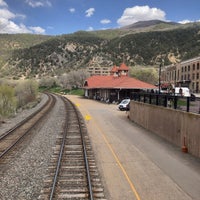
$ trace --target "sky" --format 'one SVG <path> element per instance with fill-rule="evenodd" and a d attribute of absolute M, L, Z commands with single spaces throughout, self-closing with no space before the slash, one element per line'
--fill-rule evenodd
<path fill-rule="evenodd" d="M 156 19 L 170 22 L 187 23 L 200 21 L 200 0 L 0 0 L 0 33 L 6 33 L 10 34 L 19 33 L 44 34 L 45 35 L 59 35 L 73 33 L 77 31 L 90 31 L 110 29 L 120 28 L 121 27 L 132 24 L 139 21 L 144 21 Z"/>

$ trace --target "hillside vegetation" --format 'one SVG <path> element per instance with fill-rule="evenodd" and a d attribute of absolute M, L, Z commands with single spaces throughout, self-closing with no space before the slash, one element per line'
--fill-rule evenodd
<path fill-rule="evenodd" d="M 3 63 L 12 55 L 12 51 L 18 49 L 23 49 L 28 47 L 33 46 L 46 40 L 47 40 L 53 36 L 38 35 L 28 34 L 0 34 L 0 67 L 2 66 L 2 62 Z"/>
<path fill-rule="evenodd" d="M 9 76 L 18 79 L 22 77 L 30 77 L 57 76 L 74 70 L 83 69 L 90 65 L 107 66 L 119 65 L 123 62 L 132 67 L 139 65 L 143 67 L 148 66 L 157 67 L 163 58 L 165 65 L 172 63 L 181 61 L 198 56 L 200 55 L 200 23 L 195 23 L 182 26 L 174 23 L 164 23 L 160 21 L 152 22 L 150 24 L 142 22 L 133 26 L 125 27 L 122 29 L 88 32 L 80 31 L 73 34 L 64 35 L 52 37 L 48 36 L 41 37 L 40 39 L 33 41 L 34 45 L 30 43 L 26 45 L 24 39 L 24 48 L 12 48 L 15 50 L 8 49 L 11 53 L 7 58 L 6 64 L 2 65 L 1 72 L 1 76 Z"/>

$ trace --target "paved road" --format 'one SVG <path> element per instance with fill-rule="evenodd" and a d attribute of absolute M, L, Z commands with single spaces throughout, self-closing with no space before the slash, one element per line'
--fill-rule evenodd
<path fill-rule="evenodd" d="M 101 174 L 107 197 L 107 199 L 114 200 L 192 200 L 190 199 L 200 200 L 200 159 L 195 158 L 188 154 L 182 153 L 180 149 L 170 144 L 139 126 L 132 122 L 127 117 L 126 112 L 119 111 L 116 105 L 110 105 L 95 101 L 73 96 L 66 96 L 70 99 L 78 106 L 82 114 L 85 118 L 95 155 L 99 170 Z"/>

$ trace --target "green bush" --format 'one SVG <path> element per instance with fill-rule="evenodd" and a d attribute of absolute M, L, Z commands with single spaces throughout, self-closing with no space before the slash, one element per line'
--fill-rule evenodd
<path fill-rule="evenodd" d="M 16 104 L 17 106 L 16 102 L 15 93 L 14 89 L 10 86 L 6 85 L 1 85 L 0 88 L 0 118 L 5 117 L 11 116 L 16 110 Z"/>

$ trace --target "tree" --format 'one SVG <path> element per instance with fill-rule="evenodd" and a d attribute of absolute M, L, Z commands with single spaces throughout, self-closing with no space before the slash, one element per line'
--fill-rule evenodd
<path fill-rule="evenodd" d="M 147 68 L 141 67 L 133 67 L 135 68 L 131 68 L 131 73 L 130 73 L 132 77 L 134 77 L 140 80 L 148 83 L 155 84 L 158 82 L 158 72 L 155 68 L 151 67 L 152 68 L 146 67 Z"/>
<path fill-rule="evenodd" d="M 14 94 L 14 90 L 11 86 L 5 85 L 1 85 L 0 88 L 0 117 L 5 117 L 9 116 L 15 112 L 16 110 L 16 99 Z"/>
<path fill-rule="evenodd" d="M 71 90 L 73 88 L 79 88 L 83 86 L 84 82 L 89 75 L 86 71 L 86 70 L 81 69 L 77 71 L 72 71 L 67 74 L 63 74 L 60 78 L 60 83 L 62 86 L 63 87 L 69 90 Z"/>
<path fill-rule="evenodd" d="M 28 103 L 33 101 L 36 100 L 38 92 L 38 86 L 37 82 L 36 82 L 32 80 L 27 80 L 20 82 L 16 87 L 15 92 L 16 90 L 16 95 L 18 102 L 18 106 L 21 107 L 27 104 Z"/>
<path fill-rule="evenodd" d="M 42 87 L 50 88 L 57 85 L 57 82 L 56 78 L 50 77 L 45 77 L 41 78 L 41 80 L 39 82 L 39 86 Z"/>

